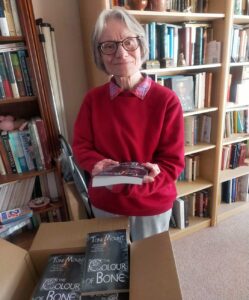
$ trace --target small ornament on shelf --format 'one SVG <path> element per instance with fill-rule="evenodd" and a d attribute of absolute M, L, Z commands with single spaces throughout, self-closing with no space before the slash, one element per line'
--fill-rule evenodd
<path fill-rule="evenodd" d="M 126 3 L 126 8 L 134 10 L 144 10 L 146 7 L 148 3 L 148 0 L 127 0 Z"/>

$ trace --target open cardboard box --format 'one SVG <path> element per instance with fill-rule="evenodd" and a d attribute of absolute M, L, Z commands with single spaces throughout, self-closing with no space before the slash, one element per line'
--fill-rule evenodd
<path fill-rule="evenodd" d="M 45 267 L 50 254 L 83 252 L 86 244 L 86 237 L 87 233 L 92 232 L 128 228 L 128 218 L 117 218 L 103 219 L 99 218 L 97 219 L 83 220 L 54 223 L 42 223 L 28 252 L 4 240 L 0 240 L 0 279 L 1 285 L 0 300 L 23 300 L 29 299 L 35 286 Z M 166 232 L 142 240 L 131 243 L 130 248 L 131 257 L 130 260 L 130 300 L 166 300 L 164 299 L 177 300 L 182 299 L 178 277 L 170 240 L 168 232 Z"/>

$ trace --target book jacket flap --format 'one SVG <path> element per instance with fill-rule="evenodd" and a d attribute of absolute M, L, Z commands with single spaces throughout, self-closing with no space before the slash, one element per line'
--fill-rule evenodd
<path fill-rule="evenodd" d="M 179 282 L 171 244 L 168 231 L 164 233 L 158 234 L 140 241 L 136 241 L 131 244 L 130 282 L 130 300 L 134 300 L 138 299 L 149 300 L 153 299 L 162 300 L 168 299 L 175 300 L 182 299 Z"/>

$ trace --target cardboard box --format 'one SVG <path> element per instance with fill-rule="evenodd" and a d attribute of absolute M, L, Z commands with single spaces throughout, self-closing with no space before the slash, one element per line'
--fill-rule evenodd
<path fill-rule="evenodd" d="M 0 277 L 1 287 L 0 300 L 23 300 L 29 298 L 37 282 L 45 267 L 50 254 L 63 253 L 76 253 L 84 251 L 86 243 L 86 236 L 88 232 L 111 230 L 124 228 L 128 228 L 128 218 L 98 219 L 84 220 L 54 223 L 42 223 L 36 235 L 29 252 L 18 247 L 3 240 L 0 240 Z M 165 232 L 143 240 L 131 243 L 130 248 L 130 300 L 149 300 L 153 299 L 162 300 L 168 299 L 173 300 L 177 300 L 182 299 L 178 277 L 170 240 L 169 233 Z"/>

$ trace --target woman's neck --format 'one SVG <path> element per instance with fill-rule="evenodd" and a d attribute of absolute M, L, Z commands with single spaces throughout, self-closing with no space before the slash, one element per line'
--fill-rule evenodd
<path fill-rule="evenodd" d="M 120 86 L 122 89 L 127 90 L 133 89 L 142 79 L 143 77 L 141 73 L 139 71 L 131 76 L 124 77 L 116 76 L 114 74 L 114 77 L 116 84 Z"/>

